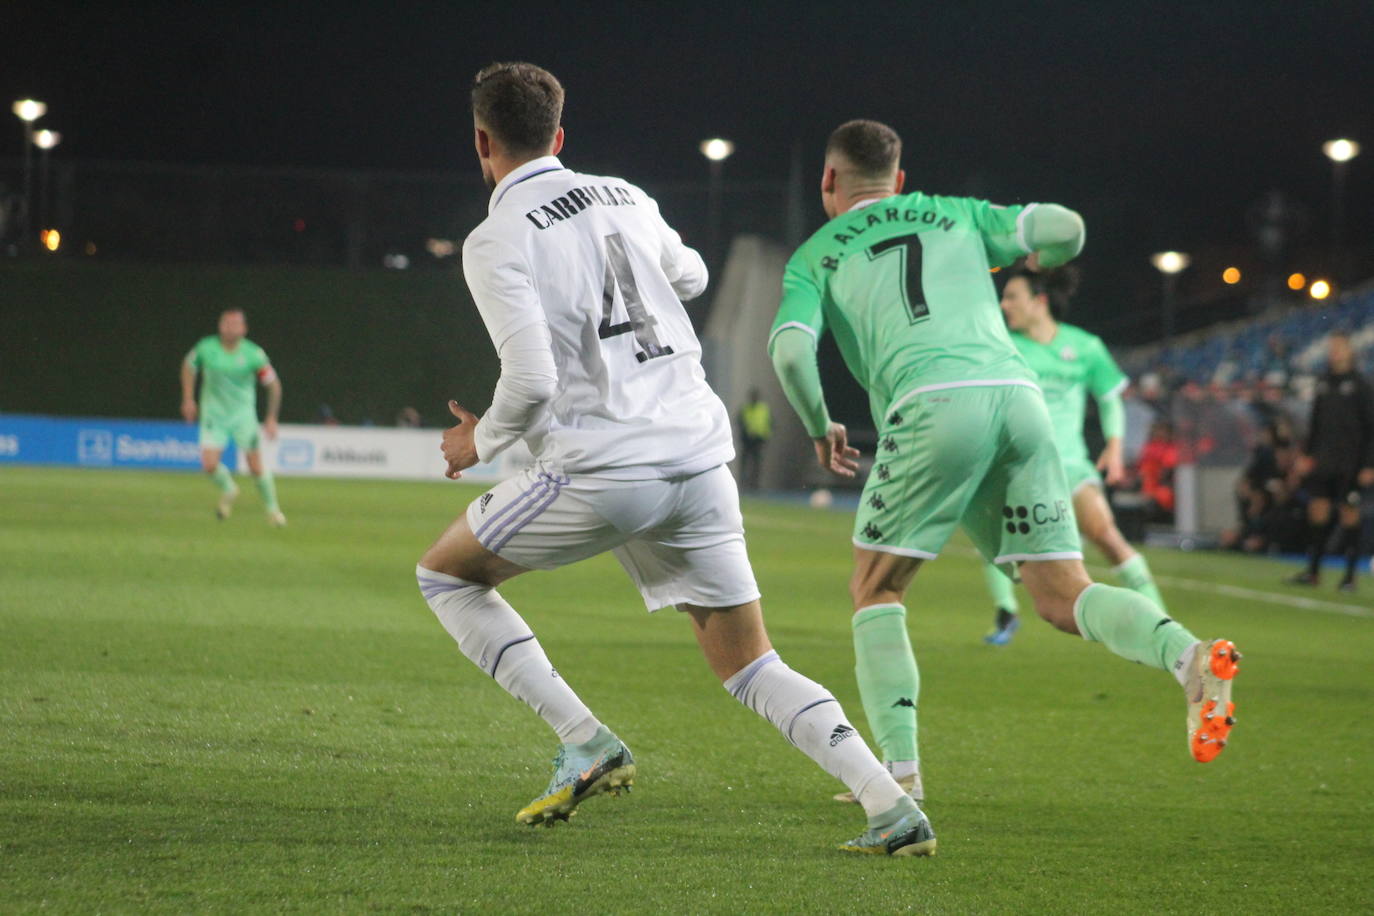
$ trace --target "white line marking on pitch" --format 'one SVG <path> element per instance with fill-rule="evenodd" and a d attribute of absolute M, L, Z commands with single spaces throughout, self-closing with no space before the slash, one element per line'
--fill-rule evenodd
<path fill-rule="evenodd" d="M 1210 582 L 1175 576 L 1155 575 L 1156 582 L 1169 587 L 1250 600 L 1302 610 L 1331 613 L 1360 618 L 1374 618 L 1374 610 L 1366 607 L 1282 593 L 1275 593 L 1226 584 Z M 771 519 L 754 518 L 746 520 L 746 529 L 752 527 L 795 532 L 801 530 L 816 534 L 832 534 L 836 530 L 831 526 L 815 526 Z M 943 554 L 978 559 L 982 559 L 977 550 L 959 545 L 947 545 Z M 1104 581 L 1111 571 L 1105 567 L 1089 566 L 1087 568 L 1097 581 Z"/>

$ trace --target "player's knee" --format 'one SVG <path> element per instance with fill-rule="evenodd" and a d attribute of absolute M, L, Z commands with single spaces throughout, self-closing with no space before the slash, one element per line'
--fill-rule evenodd
<path fill-rule="evenodd" d="M 455 610 L 459 610 L 471 600 L 481 596 L 477 593 L 489 591 L 489 587 L 425 567 L 422 562 L 415 569 L 417 583 L 422 595 L 432 608 L 437 610 L 440 603 L 448 605 Z"/>

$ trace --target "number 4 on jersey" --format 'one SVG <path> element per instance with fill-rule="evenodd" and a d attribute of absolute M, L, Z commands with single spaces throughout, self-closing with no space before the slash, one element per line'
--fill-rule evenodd
<path fill-rule="evenodd" d="M 640 297 L 623 240 L 619 232 L 605 236 L 606 262 L 602 317 L 598 330 L 599 338 L 603 340 L 633 331 L 640 350 L 635 355 L 639 362 L 674 353 L 672 347 L 660 343 L 654 330 L 657 320 L 646 310 Z M 617 288 L 630 321 L 615 324 L 611 322 Z"/>
<path fill-rule="evenodd" d="M 918 233 L 890 238 L 867 248 L 867 256 L 872 262 L 884 256 L 896 258 L 903 282 L 902 287 L 904 303 L 909 311 L 912 325 L 930 316 L 930 308 L 923 300 L 922 275 L 922 248 Z"/>

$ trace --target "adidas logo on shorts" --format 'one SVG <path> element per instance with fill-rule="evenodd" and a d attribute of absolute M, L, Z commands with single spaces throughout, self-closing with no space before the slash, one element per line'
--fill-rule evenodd
<path fill-rule="evenodd" d="M 487 507 L 493 496 L 493 493 L 487 492 L 479 499 L 479 514 L 484 514 Z"/>
<path fill-rule="evenodd" d="M 834 747 L 844 740 L 850 737 L 856 733 L 854 728 L 845 724 L 840 724 L 835 727 L 831 734 L 829 742 L 830 746 Z"/>

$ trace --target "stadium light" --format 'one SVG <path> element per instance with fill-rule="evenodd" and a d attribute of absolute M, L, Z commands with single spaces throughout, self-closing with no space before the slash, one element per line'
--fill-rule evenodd
<path fill-rule="evenodd" d="M 60 246 L 61 242 L 61 236 L 59 230 L 55 229 L 45 229 L 40 234 L 40 240 L 44 248 L 51 252 L 56 252 Z"/>
<path fill-rule="evenodd" d="M 1324 154 L 1334 162 L 1341 163 L 1347 162 L 1359 155 L 1361 148 L 1360 144 L 1352 140 L 1344 138 L 1339 138 L 1324 142 L 1322 148 Z"/>
<path fill-rule="evenodd" d="M 1321 279 L 1316 279 L 1311 285 L 1309 289 L 1309 295 L 1316 300 L 1324 300 L 1331 294 L 1331 286 L 1328 281 Z"/>
<path fill-rule="evenodd" d="M 33 143 L 41 150 L 47 151 L 57 146 L 61 141 L 61 133 L 55 131 L 44 129 L 36 132 L 34 136 Z"/>
<path fill-rule="evenodd" d="M 1345 200 L 1345 175 L 1347 164 L 1360 153 L 1360 144 L 1347 138 L 1337 138 L 1324 143 L 1322 147 L 1323 153 L 1332 161 L 1332 213 L 1331 236 L 1331 263 L 1337 281 L 1345 279 L 1345 255 L 1343 241 L 1343 231 Z"/>
<path fill-rule="evenodd" d="M 1164 251 L 1152 255 L 1150 260 L 1154 267 L 1166 275 L 1174 275 L 1186 269 L 1191 264 L 1191 257 L 1187 254 L 1176 251 Z"/>
<path fill-rule="evenodd" d="M 700 152 L 709 162 L 708 203 L 708 228 L 707 255 L 710 269 L 713 273 L 720 268 L 723 215 L 723 163 L 735 150 L 734 142 L 718 137 L 702 141 L 699 145 Z"/>
<path fill-rule="evenodd" d="M 16 100 L 12 105 L 12 113 L 24 121 L 31 123 L 44 115 L 47 110 L 46 104 L 40 101 L 29 99 Z"/>
<path fill-rule="evenodd" d="M 1222 273 L 1222 279 L 1228 285 L 1234 285 L 1240 282 L 1242 275 L 1241 271 L 1237 268 L 1233 266 L 1225 269 Z"/>
<path fill-rule="evenodd" d="M 1304 274 L 1296 272 L 1287 277 L 1287 285 L 1290 290 L 1299 291 L 1303 289 L 1307 284 L 1307 280 Z"/>
<path fill-rule="evenodd" d="M 21 99 L 12 103 L 11 110 L 24 124 L 23 185 L 23 205 L 19 223 L 19 239 L 22 247 L 30 244 L 29 236 L 32 207 L 32 173 L 33 169 L 32 154 L 34 143 L 34 121 L 43 116 L 48 109 L 45 103 L 32 99 Z"/>
<path fill-rule="evenodd" d="M 39 226 L 50 226 L 49 214 L 50 152 L 63 140 L 60 132 L 44 129 L 36 132 L 33 137 L 33 145 L 40 149 L 38 212 Z"/>
<path fill-rule="evenodd" d="M 1154 267 L 1161 272 L 1163 279 L 1163 288 L 1161 304 L 1161 332 L 1166 339 L 1173 336 L 1175 327 L 1177 275 L 1191 264 L 1191 257 L 1185 253 L 1171 250 L 1156 253 L 1149 258 Z"/>
<path fill-rule="evenodd" d="M 723 161 L 733 154 L 735 147 L 734 142 L 721 138 L 711 138 L 701 142 L 699 147 L 702 154 L 709 160 L 714 162 Z"/>

